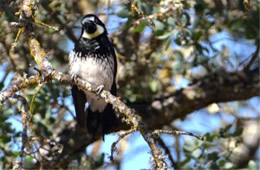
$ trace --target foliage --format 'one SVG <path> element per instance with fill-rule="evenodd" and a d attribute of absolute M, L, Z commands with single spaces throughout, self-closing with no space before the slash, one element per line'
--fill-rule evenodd
<path fill-rule="evenodd" d="M 238 0 L 228 1 L 188 0 L 124 1 L 84 1 L 68 0 L 64 1 L 54 0 L 51 1 L 37 1 L 36 19 L 51 26 L 59 27 L 58 31 L 39 24 L 34 24 L 35 33 L 43 48 L 49 55 L 49 59 L 55 68 L 66 73 L 68 66 L 68 53 L 72 46 L 72 42 L 76 40 L 80 32 L 79 25 L 80 17 L 89 12 L 97 13 L 105 22 L 116 50 L 119 64 L 118 69 L 118 95 L 127 103 L 139 111 L 150 115 L 144 117 L 152 130 L 163 127 L 167 129 L 180 129 L 184 130 L 191 127 L 177 122 L 188 121 L 195 114 L 200 114 L 200 118 L 194 118 L 194 121 L 204 120 L 206 124 L 205 116 L 218 121 L 218 125 L 209 125 L 209 130 L 195 128 L 191 130 L 205 136 L 203 141 L 188 137 L 174 136 L 175 142 L 172 147 L 165 141 L 167 147 L 172 148 L 171 152 L 167 153 L 167 149 L 159 143 L 165 151 L 168 155 L 167 163 L 176 169 L 186 168 L 209 169 L 230 169 L 239 168 L 258 169 L 257 155 L 258 143 L 260 139 L 259 134 L 255 133 L 259 116 L 259 97 L 247 98 L 242 102 L 240 98 L 232 99 L 232 92 L 226 95 L 223 86 L 223 91 L 218 91 L 219 95 L 228 96 L 224 101 L 205 101 L 206 105 L 202 107 L 198 106 L 188 113 L 182 110 L 192 106 L 184 103 L 181 108 L 184 115 L 181 120 L 173 114 L 178 111 L 163 107 L 153 102 L 159 99 L 164 100 L 166 96 L 177 95 L 178 90 L 187 88 L 210 77 L 214 77 L 212 81 L 207 82 L 211 88 L 223 85 L 218 83 L 226 80 L 227 74 L 232 73 L 240 73 L 243 78 L 243 71 L 259 70 L 259 2 L 253 1 Z M 68 127 L 73 120 L 74 109 L 72 105 L 69 86 L 55 82 L 50 82 L 40 87 L 39 85 L 22 90 L 17 94 L 21 98 L 13 98 L 7 101 L 0 109 L 0 168 L 14 168 L 21 158 L 22 138 L 21 111 L 20 106 L 25 105 L 29 116 L 33 116 L 29 135 L 45 139 L 57 138 L 57 134 Z M 20 20 L 15 13 L 19 11 L 20 5 L 19 1 L 8 1 L 0 1 L 0 87 L 1 91 L 13 83 L 32 75 L 38 74 L 37 69 L 30 65 L 35 65 L 25 41 L 25 37 L 21 36 L 12 51 L 18 29 L 11 24 Z M 105 154 L 100 152 L 100 146 L 96 143 L 93 147 L 92 154 L 88 155 L 86 151 L 77 153 L 76 158 L 66 165 L 71 168 L 121 167 L 124 161 L 124 154 L 127 150 L 120 143 L 115 164 L 106 163 Z M 25 152 L 23 156 L 23 167 L 28 168 L 40 168 L 38 154 Z M 195 93 L 207 96 L 206 89 L 201 89 Z M 171 114 L 171 120 L 162 120 L 165 114 Z M 125 139 L 120 142 L 130 145 L 134 142 Z M 230 88 L 244 86 L 240 84 L 229 84 Z M 150 107 L 154 107 L 159 111 L 154 115 Z M 197 105 L 195 97 L 192 104 Z M 194 94 L 187 94 L 187 99 Z M 36 144 L 32 142 L 32 147 L 40 144 Z M 154 116 L 156 119 L 145 118 Z M 158 126 L 157 122 L 164 122 Z M 33 149 L 27 147 L 28 151 Z"/>

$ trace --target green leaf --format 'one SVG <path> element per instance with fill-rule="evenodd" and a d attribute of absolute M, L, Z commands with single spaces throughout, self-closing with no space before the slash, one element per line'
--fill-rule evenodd
<path fill-rule="evenodd" d="M 248 164 L 248 166 L 249 170 L 257 170 L 258 167 L 257 166 L 256 162 L 252 160 L 250 160 Z"/>
<path fill-rule="evenodd" d="M 175 61 L 174 63 L 173 61 L 172 68 L 173 66 L 173 71 L 177 72 L 178 73 L 182 73 L 184 71 L 183 64 L 183 63 L 179 61 Z"/>
<path fill-rule="evenodd" d="M 12 22 L 12 21 L 16 21 L 17 19 L 17 18 L 14 13 L 15 12 L 13 12 L 10 10 L 6 10 L 4 13 L 7 21 Z"/>
<path fill-rule="evenodd" d="M 2 136 L 0 139 L 0 143 L 7 143 L 11 141 L 11 137 L 9 136 Z"/>
<path fill-rule="evenodd" d="M 222 160 L 218 161 L 218 165 L 219 167 L 223 167 L 225 163 L 225 160 L 221 159 Z"/>
<path fill-rule="evenodd" d="M 169 17 L 167 20 L 167 23 L 172 26 L 175 26 L 176 25 L 176 21 L 173 17 Z"/>
<path fill-rule="evenodd" d="M 166 43 L 165 44 L 165 49 L 166 51 L 169 47 L 171 43 L 171 38 L 168 38 Z"/>
<path fill-rule="evenodd" d="M 155 31 L 162 30 L 165 28 L 164 22 L 163 24 L 161 21 L 155 20 L 153 21 L 155 25 Z"/>
<path fill-rule="evenodd" d="M 4 83 L 2 82 L 0 82 L 0 89 L 1 91 L 4 86 Z"/>
<path fill-rule="evenodd" d="M 142 5 L 143 11 L 144 11 L 146 15 L 151 15 L 153 12 L 153 6 L 154 8 L 153 4 L 149 3 L 143 3 Z"/>
<path fill-rule="evenodd" d="M 115 12 L 116 15 L 122 18 L 128 18 L 130 15 L 130 13 L 128 9 L 126 8 L 122 8 L 124 9 L 120 9 Z"/>
<path fill-rule="evenodd" d="M 235 130 L 235 131 L 232 136 L 237 137 L 235 136 L 240 136 L 242 134 L 243 130 L 243 128 L 239 127 Z"/>
<path fill-rule="evenodd" d="M 226 137 L 227 135 L 228 130 L 229 131 L 232 126 L 231 124 L 227 125 L 225 128 L 221 128 L 219 133 L 220 133 L 221 138 L 222 137 Z"/>
<path fill-rule="evenodd" d="M 208 155 L 208 159 L 211 160 L 215 161 L 219 158 L 218 153 L 219 152 L 213 152 L 209 154 Z"/>
<path fill-rule="evenodd" d="M 198 32 L 194 32 L 193 35 L 193 39 L 194 41 L 198 41 L 201 36 L 203 35 L 202 32 L 203 31 L 196 31 Z"/>
<path fill-rule="evenodd" d="M 183 31 L 185 37 L 188 38 L 186 37 L 191 37 L 192 35 L 192 33 L 190 29 L 184 28 Z"/>
<path fill-rule="evenodd" d="M 233 163 L 229 162 L 226 162 L 224 166 L 225 169 L 233 169 L 234 166 Z"/>
<path fill-rule="evenodd" d="M 142 8 L 143 3 L 141 1 L 137 1 L 137 8 L 141 10 Z"/>
<path fill-rule="evenodd" d="M 207 56 L 200 54 L 202 55 L 198 55 L 197 58 L 197 64 L 202 64 L 206 63 L 209 59 Z"/>
<path fill-rule="evenodd" d="M 142 32 L 144 30 L 148 23 L 146 22 L 148 21 L 143 21 L 138 25 L 137 26 L 134 31 L 137 32 Z"/>
<path fill-rule="evenodd" d="M 180 31 L 176 29 L 174 29 L 173 28 L 172 33 L 174 39 L 178 38 L 179 33 Z"/>
<path fill-rule="evenodd" d="M 192 152 L 194 150 L 195 146 L 195 141 L 192 139 L 187 137 L 185 138 L 184 139 L 184 151 Z"/>
<path fill-rule="evenodd" d="M 213 141 L 216 136 L 217 138 L 217 135 L 215 134 L 206 133 L 204 136 L 204 139 L 207 141 L 212 142 Z"/>
<path fill-rule="evenodd" d="M 190 17 L 188 13 L 184 12 L 181 16 L 181 23 L 185 26 L 190 25 Z"/>
<path fill-rule="evenodd" d="M 201 150 L 198 148 L 196 149 L 192 152 L 192 156 L 196 158 L 199 158 L 201 154 Z"/>
<path fill-rule="evenodd" d="M 153 91 L 151 92 L 156 92 L 157 90 L 158 85 L 156 80 L 152 80 L 149 85 L 151 90 Z"/>
<path fill-rule="evenodd" d="M 156 37 L 156 38 L 161 40 L 166 39 L 172 35 L 172 32 L 167 32 L 164 34 Z"/>
<path fill-rule="evenodd" d="M 175 59 L 178 61 L 183 62 L 184 60 L 184 58 L 181 52 L 179 51 L 175 51 L 174 54 Z"/>

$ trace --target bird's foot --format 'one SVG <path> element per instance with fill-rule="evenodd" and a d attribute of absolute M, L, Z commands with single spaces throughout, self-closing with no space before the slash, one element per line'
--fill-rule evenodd
<path fill-rule="evenodd" d="M 72 74 L 70 78 L 71 78 L 72 81 L 76 82 L 77 78 L 78 78 L 80 77 L 76 74 Z"/>
<path fill-rule="evenodd" d="M 101 94 L 101 93 L 104 89 L 104 85 L 99 85 L 98 87 L 97 85 L 96 92 L 97 94 Z"/>

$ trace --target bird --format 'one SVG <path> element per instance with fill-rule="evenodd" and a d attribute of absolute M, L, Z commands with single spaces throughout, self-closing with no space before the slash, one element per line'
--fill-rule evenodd
<path fill-rule="evenodd" d="M 117 88 L 116 82 L 117 66 L 116 54 L 112 43 L 108 36 L 108 33 L 104 23 L 94 14 L 87 14 L 82 18 L 81 23 L 82 29 L 80 37 L 75 43 L 74 47 L 69 54 L 69 73 L 73 78 L 78 77 L 92 84 L 99 92 L 103 90 L 110 91 L 112 95 L 116 96 Z M 93 135 L 99 132 L 103 135 L 103 141 L 104 139 L 104 135 L 109 133 L 113 127 L 117 126 L 118 119 L 111 104 L 107 103 L 96 94 L 83 90 L 74 85 L 73 85 L 71 90 L 76 114 L 76 120 L 79 127 L 86 129 Z"/>

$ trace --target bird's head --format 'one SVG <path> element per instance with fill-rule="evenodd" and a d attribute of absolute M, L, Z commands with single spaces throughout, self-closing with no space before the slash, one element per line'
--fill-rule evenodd
<path fill-rule="evenodd" d="M 107 33 L 107 31 L 104 24 L 96 15 L 92 14 L 87 14 L 89 15 L 84 16 L 81 22 L 82 26 L 82 37 L 85 38 L 89 39 L 93 39 L 101 35 L 106 35 Z"/>

